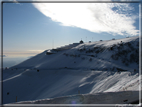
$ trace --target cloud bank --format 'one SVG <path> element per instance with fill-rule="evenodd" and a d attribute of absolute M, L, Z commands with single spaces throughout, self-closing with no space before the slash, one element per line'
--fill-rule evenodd
<path fill-rule="evenodd" d="M 33 3 L 34 6 L 42 13 L 46 16 L 51 18 L 51 20 L 58 22 L 59 22 L 64 26 L 69 26 L 76 27 L 88 30 L 92 32 L 99 33 L 105 32 L 108 33 L 115 35 L 117 34 L 122 35 L 127 35 L 131 36 L 138 35 L 139 33 L 139 32 L 134 25 L 136 18 L 138 18 L 138 15 L 133 15 L 132 13 L 133 7 L 132 7 L 127 3 Z"/>

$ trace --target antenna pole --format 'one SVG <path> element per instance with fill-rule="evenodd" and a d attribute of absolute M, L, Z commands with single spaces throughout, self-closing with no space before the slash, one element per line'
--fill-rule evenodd
<path fill-rule="evenodd" d="M 54 48 L 54 38 L 53 40 L 53 50 Z"/>
<path fill-rule="evenodd" d="M 54 38 L 52 41 L 52 49 L 54 49 Z"/>

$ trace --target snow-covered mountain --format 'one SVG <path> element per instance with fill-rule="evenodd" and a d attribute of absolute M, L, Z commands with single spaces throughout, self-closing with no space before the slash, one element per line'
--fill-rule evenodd
<path fill-rule="evenodd" d="M 17 101 L 28 101 L 35 100 L 52 98 L 71 95 L 84 94 L 88 94 L 88 95 L 92 94 L 109 92 L 132 91 L 138 91 L 140 82 L 139 77 L 139 61 L 139 36 L 134 37 L 116 40 L 110 40 L 102 41 L 87 43 L 76 43 L 67 45 L 59 48 L 47 50 L 21 63 L 3 71 L 3 104 L 9 103 L 13 103 Z M 137 97 L 135 96 L 132 101 L 138 100 L 139 98 L 137 93 Z"/>

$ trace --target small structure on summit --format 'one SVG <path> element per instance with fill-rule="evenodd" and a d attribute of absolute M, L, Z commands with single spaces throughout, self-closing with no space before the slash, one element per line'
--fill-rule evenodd
<path fill-rule="evenodd" d="M 48 50 L 46 51 L 46 55 L 49 55 L 54 54 L 56 53 L 52 50 L 54 49 L 50 50 Z"/>
<path fill-rule="evenodd" d="M 81 39 L 80 43 L 84 43 Z"/>

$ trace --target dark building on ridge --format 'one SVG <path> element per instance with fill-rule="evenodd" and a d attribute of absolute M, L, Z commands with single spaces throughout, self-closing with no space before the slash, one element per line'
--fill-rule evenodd
<path fill-rule="evenodd" d="M 80 43 L 84 43 L 81 39 Z"/>

